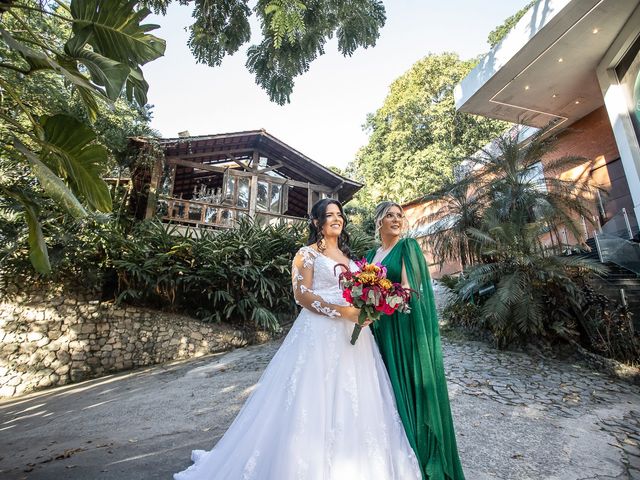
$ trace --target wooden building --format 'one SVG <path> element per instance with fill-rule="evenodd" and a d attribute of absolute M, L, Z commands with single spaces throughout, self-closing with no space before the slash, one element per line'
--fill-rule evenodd
<path fill-rule="evenodd" d="M 233 133 L 161 139 L 133 138 L 134 145 L 142 151 L 152 151 L 151 144 L 155 145 L 157 157 L 151 169 L 139 169 L 133 173 L 134 189 L 137 193 L 137 215 L 141 218 L 159 217 L 163 220 L 185 225 L 230 228 L 239 219 L 246 216 L 264 221 L 295 221 L 307 217 L 313 204 L 323 198 L 336 198 L 345 204 L 363 185 L 338 174 L 309 158 L 263 130 Z"/>

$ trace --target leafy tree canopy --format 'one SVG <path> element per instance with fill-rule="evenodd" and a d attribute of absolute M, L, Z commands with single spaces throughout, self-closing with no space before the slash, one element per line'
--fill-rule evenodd
<path fill-rule="evenodd" d="M 415 63 L 410 70 L 393 82 L 383 105 L 375 113 L 368 116 L 365 127 L 370 132 L 369 143 L 360 150 L 348 169 L 350 174 L 366 184 L 357 196 L 362 205 L 372 205 L 385 198 L 405 202 L 439 189 L 453 179 L 453 168 L 464 158 L 475 152 L 504 130 L 506 126 L 504 122 L 456 112 L 453 94 L 454 87 L 476 64 L 475 60 L 461 61 L 456 53 L 432 54 Z"/>
<path fill-rule="evenodd" d="M 250 41 L 251 34 L 249 18 L 254 12 L 260 22 L 262 38 L 260 43 L 249 47 L 246 66 L 255 76 L 256 83 L 267 92 L 271 100 L 281 105 L 289 102 L 296 77 L 308 71 L 311 62 L 324 53 L 325 43 L 333 37 L 337 38 L 339 51 L 346 56 L 351 56 L 357 48 L 374 46 L 386 19 L 385 9 L 381 0 L 259 0 L 252 10 L 248 5 L 248 0 L 178 0 L 182 4 L 194 4 L 194 22 L 189 28 L 190 35 L 188 44 L 197 62 L 212 66 L 220 65 L 225 56 L 234 54 L 244 44 Z M 172 0 L 146 0 L 146 4 L 158 13 L 165 14 Z"/>
<path fill-rule="evenodd" d="M 520 10 L 513 15 L 507 18 L 504 23 L 497 27 L 489 33 L 487 41 L 490 45 L 491 49 L 492 48 L 497 45 L 513 28 L 529 9 L 535 4 L 536 0 L 533 0 Z"/>

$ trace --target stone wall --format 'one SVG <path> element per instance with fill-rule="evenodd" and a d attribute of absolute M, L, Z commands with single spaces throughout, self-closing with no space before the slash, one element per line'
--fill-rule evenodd
<path fill-rule="evenodd" d="M 3 294 L 0 298 L 0 397 L 10 397 L 41 388 L 66 384 L 115 372 L 177 359 L 184 359 L 226 350 L 248 344 L 244 334 L 226 325 L 204 324 L 189 317 L 126 305 L 120 306 L 91 299 L 89 295 L 49 292 L 45 294 Z"/>

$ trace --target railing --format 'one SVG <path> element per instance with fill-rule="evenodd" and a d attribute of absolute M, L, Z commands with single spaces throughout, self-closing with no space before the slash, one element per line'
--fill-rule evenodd
<path fill-rule="evenodd" d="M 249 216 L 249 208 L 241 208 L 198 200 L 187 200 L 164 196 L 159 197 L 157 209 L 157 214 L 164 220 L 182 224 L 198 226 L 209 226 L 225 228 L 231 228 L 238 219 Z M 281 222 L 290 223 L 305 221 L 304 218 L 261 211 L 257 210 L 255 219 L 270 224 Z"/>
<path fill-rule="evenodd" d="M 633 235 L 630 224 L 629 218 L 625 208 L 622 208 L 621 211 L 616 214 L 601 227 L 600 233 L 627 239 L 633 239 Z"/>
<path fill-rule="evenodd" d="M 640 275 L 640 244 L 632 241 L 633 235 L 626 210 L 624 208 L 600 228 L 600 232 L 594 232 L 594 237 L 600 261 L 604 263 L 611 262 Z"/>
<path fill-rule="evenodd" d="M 172 197 L 162 196 L 158 199 L 157 214 L 164 220 L 199 226 L 212 226 L 226 228 L 231 228 L 238 219 L 248 215 L 248 209 L 210 203 L 202 201 L 177 199 Z"/>

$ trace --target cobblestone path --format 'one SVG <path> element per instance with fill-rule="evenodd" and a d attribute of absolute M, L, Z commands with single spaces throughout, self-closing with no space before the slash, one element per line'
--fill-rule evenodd
<path fill-rule="evenodd" d="M 511 425 L 503 420 L 504 429 L 493 429 L 488 435 L 498 440 L 502 431 L 510 444 L 505 450 L 512 450 L 510 466 L 503 471 L 487 469 L 487 478 L 514 479 L 518 478 L 597 479 L 640 479 L 640 388 L 594 371 L 584 366 L 541 357 L 537 358 L 525 353 L 497 351 L 479 342 L 450 342 L 444 341 L 445 362 L 451 395 L 472 397 L 482 401 L 488 411 L 475 422 L 467 423 L 457 422 L 458 431 L 465 449 L 473 456 L 474 446 L 463 437 L 476 425 L 491 428 L 482 418 L 499 416 L 513 419 Z M 579 460 L 587 452 L 593 452 L 593 459 Z M 530 420 L 532 424 L 529 428 L 523 423 L 524 419 Z M 601 450 L 593 448 L 594 444 L 602 445 Z M 476 478 L 469 470 L 470 478 Z"/>
<path fill-rule="evenodd" d="M 126 480 L 169 479 L 172 473 L 187 467 L 192 448 L 211 448 L 231 422 L 265 367 L 279 346 L 279 341 L 192 361 L 162 366 L 45 391 L 34 395 L 0 403 L 0 479 Z M 580 365 L 518 353 L 497 351 L 482 343 L 443 340 L 445 365 L 460 454 L 468 480 L 571 480 L 640 479 L 640 389 L 592 371 Z"/>

